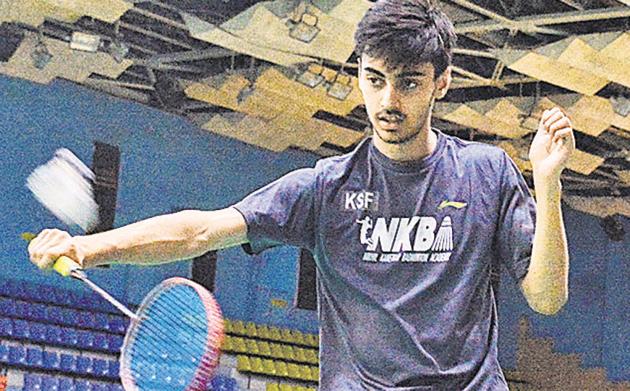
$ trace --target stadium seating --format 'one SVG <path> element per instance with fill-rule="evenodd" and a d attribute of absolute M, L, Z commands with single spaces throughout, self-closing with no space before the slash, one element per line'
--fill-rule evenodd
<path fill-rule="evenodd" d="M 124 391 L 117 381 L 119 377 L 119 363 L 117 357 L 123 342 L 123 337 L 129 323 L 128 319 L 102 300 L 99 295 L 66 290 L 61 288 L 9 280 L 0 281 L 0 339 L 0 366 L 24 373 L 24 388 L 11 387 L 11 391 Z M 216 376 L 209 390 L 234 391 L 238 389 L 235 378 Z M 235 344 L 245 352 L 250 348 L 262 347 L 262 353 L 270 354 L 269 344 L 262 341 L 251 341 L 248 345 L 243 337 Z M 254 366 L 258 371 L 262 370 L 262 361 L 259 357 Z M 254 332 L 257 326 L 250 324 L 248 332 Z M 267 363 L 265 370 L 270 371 L 274 366 Z M 241 322 L 241 330 L 246 330 L 245 324 Z M 110 359 L 105 358 L 102 354 L 109 355 Z"/>

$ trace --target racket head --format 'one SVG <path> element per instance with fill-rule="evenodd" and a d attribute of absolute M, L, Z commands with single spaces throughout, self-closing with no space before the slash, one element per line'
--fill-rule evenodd
<path fill-rule="evenodd" d="M 120 376 L 125 391 L 206 391 L 219 362 L 220 350 L 224 337 L 224 323 L 220 308 L 212 294 L 199 284 L 181 277 L 168 278 L 150 291 L 143 300 L 137 312 L 137 318 L 131 320 L 122 347 L 120 361 Z"/>

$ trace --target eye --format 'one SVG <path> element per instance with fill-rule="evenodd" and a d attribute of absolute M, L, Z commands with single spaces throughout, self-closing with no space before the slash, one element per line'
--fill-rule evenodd
<path fill-rule="evenodd" d="M 401 83 L 403 88 L 403 89 L 408 91 L 413 90 L 417 88 L 419 84 L 416 80 L 406 80 Z"/>
<path fill-rule="evenodd" d="M 383 80 L 380 78 L 372 76 L 368 76 L 367 79 L 367 80 L 371 86 L 376 87 L 381 87 L 383 84 Z"/>

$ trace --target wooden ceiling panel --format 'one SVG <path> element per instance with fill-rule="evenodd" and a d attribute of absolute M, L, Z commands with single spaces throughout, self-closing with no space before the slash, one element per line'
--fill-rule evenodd
<path fill-rule="evenodd" d="M 628 70 L 630 63 L 611 57 L 605 55 L 589 45 L 578 37 L 572 40 L 566 50 L 558 57 L 558 61 L 562 63 L 579 69 L 591 73 L 597 77 L 630 87 L 630 73 Z M 630 48 L 625 48 L 626 52 Z"/>
<path fill-rule="evenodd" d="M 40 0 L 39 3 L 46 3 L 54 7 L 82 16 L 89 16 L 108 23 L 112 23 L 117 20 L 128 10 L 133 7 L 133 2 L 121 0 L 100 0 L 96 1 L 90 0 L 74 0 L 70 1 L 66 0 Z"/>
<path fill-rule="evenodd" d="M 27 79 L 44 85 L 59 77 L 78 82 L 84 82 L 93 72 L 115 79 L 133 63 L 127 59 L 118 64 L 109 54 L 100 52 L 92 53 L 72 50 L 66 42 L 44 37 L 42 40 L 52 57 L 50 61 L 42 70 L 34 67 L 31 55 L 38 44 L 38 37 L 29 34 L 23 41 L 7 63 L 0 63 L 0 72 L 12 76 Z"/>
<path fill-rule="evenodd" d="M 50 18 L 69 23 L 73 23 L 82 15 L 66 8 L 55 6 L 54 3 L 40 0 L 4 0 L 0 2 L 0 23 L 5 22 L 18 22 L 33 26 L 39 26 L 44 22 L 45 18 Z"/>
<path fill-rule="evenodd" d="M 510 62 L 511 57 L 503 56 L 501 52 L 497 55 L 503 60 L 509 68 L 515 71 L 558 86 L 587 95 L 593 95 L 607 85 L 609 81 L 590 72 L 560 62 L 541 54 L 533 52 L 520 52 L 525 55 L 520 56 L 514 61 Z M 515 52 L 508 49 L 507 52 Z"/>
<path fill-rule="evenodd" d="M 567 168 L 584 175 L 589 175 L 594 171 L 604 162 L 604 158 L 579 150 L 575 150 L 573 154 L 567 163 Z M 528 157 L 529 144 L 517 139 L 515 142 L 502 141 L 497 145 L 504 149 L 522 171 L 531 171 L 532 167 Z"/>

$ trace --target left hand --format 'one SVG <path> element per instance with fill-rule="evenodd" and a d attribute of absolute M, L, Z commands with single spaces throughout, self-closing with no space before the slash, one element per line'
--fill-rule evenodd
<path fill-rule="evenodd" d="M 537 132 L 532 142 L 529 152 L 529 158 L 532 166 L 534 178 L 549 180 L 559 180 L 562 172 L 566 165 L 568 160 L 575 149 L 575 139 L 570 119 L 558 108 L 556 107 L 550 110 L 545 110 L 542 115 Z"/>

